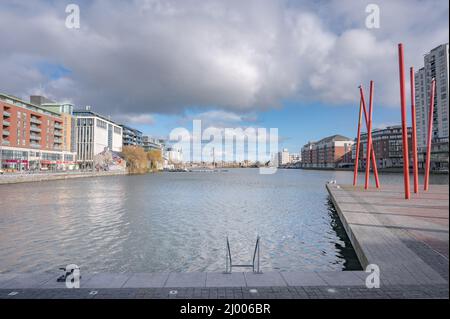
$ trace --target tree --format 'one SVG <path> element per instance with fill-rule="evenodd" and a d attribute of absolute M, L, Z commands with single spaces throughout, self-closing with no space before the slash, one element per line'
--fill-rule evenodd
<path fill-rule="evenodd" d="M 148 172 L 147 155 L 142 147 L 134 146 L 124 146 L 122 150 L 122 155 L 126 162 L 127 162 L 127 166 L 130 173 L 142 174 Z"/>

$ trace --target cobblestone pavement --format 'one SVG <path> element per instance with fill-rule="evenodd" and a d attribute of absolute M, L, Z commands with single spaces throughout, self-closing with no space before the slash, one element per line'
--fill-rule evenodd
<path fill-rule="evenodd" d="M 247 287 L 225 288 L 142 288 L 86 289 L 0 289 L 0 299 L 427 299 L 432 298 L 449 299 L 449 285 L 411 285 L 407 286 L 387 286 L 370 289 L 360 287 L 348 286 L 331 287 L 321 286 L 297 287 L 261 287 L 253 288 Z"/>

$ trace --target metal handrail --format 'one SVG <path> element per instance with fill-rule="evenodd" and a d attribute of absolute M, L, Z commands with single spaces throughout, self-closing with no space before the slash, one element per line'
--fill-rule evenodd
<path fill-rule="evenodd" d="M 228 235 L 226 238 L 226 246 L 227 251 L 226 262 L 226 268 L 225 273 L 231 273 L 233 267 L 241 267 L 252 268 L 253 272 L 258 274 L 262 273 L 260 270 L 260 237 L 258 234 L 257 238 L 254 251 L 251 265 L 247 264 L 239 264 L 233 265 L 232 261 L 230 245 Z M 256 272 L 255 269 L 255 260 L 257 258 L 257 263 Z"/>

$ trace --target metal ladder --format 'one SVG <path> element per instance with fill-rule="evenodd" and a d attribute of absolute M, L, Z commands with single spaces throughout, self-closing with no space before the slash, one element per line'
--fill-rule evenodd
<path fill-rule="evenodd" d="M 226 268 L 224 273 L 228 274 L 232 273 L 232 269 L 233 267 L 237 267 L 252 268 L 253 272 L 258 274 L 262 274 L 262 271 L 260 271 L 260 236 L 258 235 L 256 240 L 255 247 L 252 260 L 252 264 L 234 264 L 233 265 L 232 260 L 230 247 L 228 235 L 226 238 Z M 256 271 L 255 268 L 255 260 L 256 262 Z"/>

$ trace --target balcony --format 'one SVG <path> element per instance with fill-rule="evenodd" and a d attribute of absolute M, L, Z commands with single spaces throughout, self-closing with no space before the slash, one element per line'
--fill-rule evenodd
<path fill-rule="evenodd" d="M 11 115 L 11 113 L 7 111 L 3 111 L 3 116 L 6 117 L 10 117 Z"/>
<path fill-rule="evenodd" d="M 62 130 L 63 128 L 64 127 L 60 124 L 55 122 L 55 126 L 54 124 L 55 129 L 59 129 Z"/>
<path fill-rule="evenodd" d="M 5 136 L 9 136 L 10 134 L 10 132 L 9 131 L 3 130 L 2 135 Z"/>
<path fill-rule="evenodd" d="M 37 118 L 32 118 L 34 117 L 30 118 L 30 123 L 38 124 L 39 125 L 43 123 Z"/>
<path fill-rule="evenodd" d="M 36 132 L 40 133 L 41 131 L 41 129 L 39 127 L 35 126 L 31 126 L 30 129 L 30 131 L 35 132 Z"/>
<path fill-rule="evenodd" d="M 11 145 L 9 144 L 11 143 L 7 140 L 3 140 L 2 143 L 2 145 L 7 146 Z"/>
<path fill-rule="evenodd" d="M 30 143 L 30 147 L 33 148 L 40 149 L 41 147 L 41 145 L 39 144 L 34 143 Z"/>
<path fill-rule="evenodd" d="M 30 140 L 40 141 L 41 139 L 41 137 L 37 135 L 32 135 L 34 134 L 30 135 Z"/>
<path fill-rule="evenodd" d="M 62 139 L 58 138 L 55 138 L 54 141 L 55 144 L 62 144 Z"/>
<path fill-rule="evenodd" d="M 10 122 L 9 121 L 3 120 L 3 126 L 10 126 Z"/>
<path fill-rule="evenodd" d="M 54 131 L 54 135 L 57 136 L 62 137 L 63 136 L 62 132 L 58 131 Z"/>

